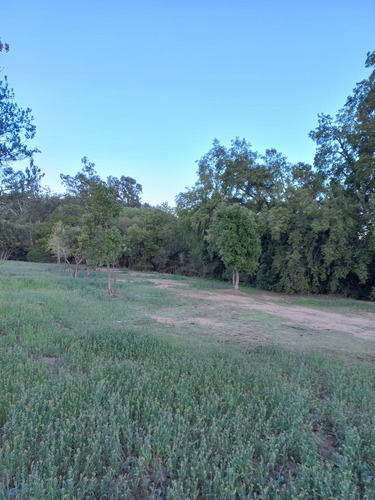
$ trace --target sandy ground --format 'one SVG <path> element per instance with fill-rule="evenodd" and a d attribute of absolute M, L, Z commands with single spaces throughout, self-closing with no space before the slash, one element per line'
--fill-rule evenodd
<path fill-rule="evenodd" d="M 166 325 L 182 327 L 186 332 L 197 332 L 201 334 L 214 334 L 220 342 L 241 343 L 250 341 L 261 342 L 274 342 L 293 345 L 313 345 L 331 350 L 336 347 L 349 352 L 357 347 L 357 353 L 361 352 L 375 360 L 375 313 L 345 308 L 330 309 L 326 310 L 317 308 L 283 304 L 283 295 L 259 291 L 253 295 L 231 289 L 203 290 L 192 287 L 192 282 L 166 278 L 160 279 L 154 274 L 130 271 L 125 279 L 117 275 L 118 281 L 138 280 L 151 282 L 155 287 L 168 291 L 183 300 L 183 307 L 163 308 L 160 312 L 146 315 L 151 319 Z M 349 342 L 352 336 L 353 342 Z"/>
<path fill-rule="evenodd" d="M 146 278 L 157 287 L 170 290 L 182 297 L 197 299 L 202 301 L 202 306 L 205 312 L 205 318 L 193 311 L 190 318 L 192 322 L 196 322 L 201 325 L 217 327 L 223 327 L 224 323 L 217 319 L 221 316 L 220 311 L 224 310 L 232 314 L 239 310 L 256 311 L 284 319 L 283 325 L 293 326 L 297 325 L 303 329 L 313 330 L 343 332 L 365 340 L 375 341 L 375 313 L 371 313 L 358 311 L 350 315 L 336 312 L 294 305 L 283 305 L 277 304 L 273 296 L 265 292 L 253 295 L 231 290 L 216 290 L 212 291 L 200 290 L 192 290 L 187 283 L 172 280 L 151 278 Z M 169 324 L 177 324 L 182 322 L 177 319 L 154 315 L 153 319 Z M 198 305 L 195 309 L 200 309 Z"/>

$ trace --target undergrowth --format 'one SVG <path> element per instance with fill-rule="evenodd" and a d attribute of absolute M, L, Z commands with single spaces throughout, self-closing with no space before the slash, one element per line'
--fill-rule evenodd
<path fill-rule="evenodd" d="M 241 350 L 231 346 L 219 347 L 181 338 L 151 322 L 144 312 L 155 311 L 162 305 L 180 306 L 179 299 L 144 282 L 118 282 L 119 299 L 106 297 L 105 276 L 75 279 L 60 273 L 56 266 L 3 262 L 0 267 L 0 343 L 1 351 L 0 396 L 0 497 L 7 499 L 199 499 L 283 499 L 374 498 L 375 425 L 375 369 L 370 363 L 348 363 L 338 356 L 334 359 L 316 351 L 295 352 L 274 346 L 255 346 Z"/>

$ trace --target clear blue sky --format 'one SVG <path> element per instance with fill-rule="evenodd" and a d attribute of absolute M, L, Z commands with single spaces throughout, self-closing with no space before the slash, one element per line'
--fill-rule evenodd
<path fill-rule="evenodd" d="M 165 201 L 173 205 L 175 196 L 196 181 L 196 161 L 208 151 L 215 137 L 227 146 L 237 136 L 246 138 L 259 153 L 273 146 L 294 162 L 301 161 L 312 163 L 315 148 L 307 133 L 317 125 L 318 112 L 334 114 L 343 104 L 357 82 L 369 75 L 364 66 L 367 51 L 375 50 L 375 0 L 248 1 L 164 0 L 3 0 L 0 12 L 0 37 L 12 47 L 8 54 L 0 53 L 0 65 L 14 90 L 19 105 L 32 108 L 37 128 L 35 143 L 42 151 L 35 161 L 45 174 L 45 181 L 54 191 L 61 192 L 59 173 L 75 175 L 81 168 L 80 158 L 86 156 L 93 161 L 102 177 L 130 175 L 144 186 L 142 201 L 156 205 Z"/>

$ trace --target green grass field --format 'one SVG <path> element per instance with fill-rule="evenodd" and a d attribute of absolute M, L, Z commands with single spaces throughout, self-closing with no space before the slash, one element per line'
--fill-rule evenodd
<path fill-rule="evenodd" d="M 375 365 L 339 351 L 333 356 L 316 347 L 298 350 L 278 344 L 230 345 L 186 333 L 186 329 L 156 323 L 149 316 L 165 309 L 186 314 L 186 301 L 170 290 L 157 288 L 150 282 L 124 274 L 126 279 L 118 284 L 118 299 L 107 297 L 105 274 L 73 279 L 56 266 L 0 261 L 0 498 L 21 500 L 40 499 L 307 499 L 375 499 Z M 181 282 L 192 288 L 205 288 L 196 281 L 182 278 Z M 215 282 L 207 282 L 207 289 L 215 287 Z"/>

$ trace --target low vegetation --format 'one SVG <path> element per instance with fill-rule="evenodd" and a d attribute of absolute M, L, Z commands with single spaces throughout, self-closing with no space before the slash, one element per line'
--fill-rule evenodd
<path fill-rule="evenodd" d="M 82 277 L 75 279 L 55 265 L 0 262 L 0 360 L 0 497 L 8 499 L 179 499 L 270 499 L 313 498 L 375 499 L 375 434 L 375 369 L 372 363 L 338 352 L 334 355 L 318 349 L 295 350 L 271 343 L 264 345 L 254 342 L 239 346 L 215 342 L 215 336 L 186 336 L 184 329 L 155 322 L 149 317 L 162 309 L 178 314 L 191 304 L 166 288 L 155 287 L 151 282 L 124 273 L 124 281 L 118 280 L 118 295 L 115 300 L 106 294 L 106 276 L 98 273 L 89 279 Z M 191 281 L 185 278 L 180 281 L 188 287 Z"/>

